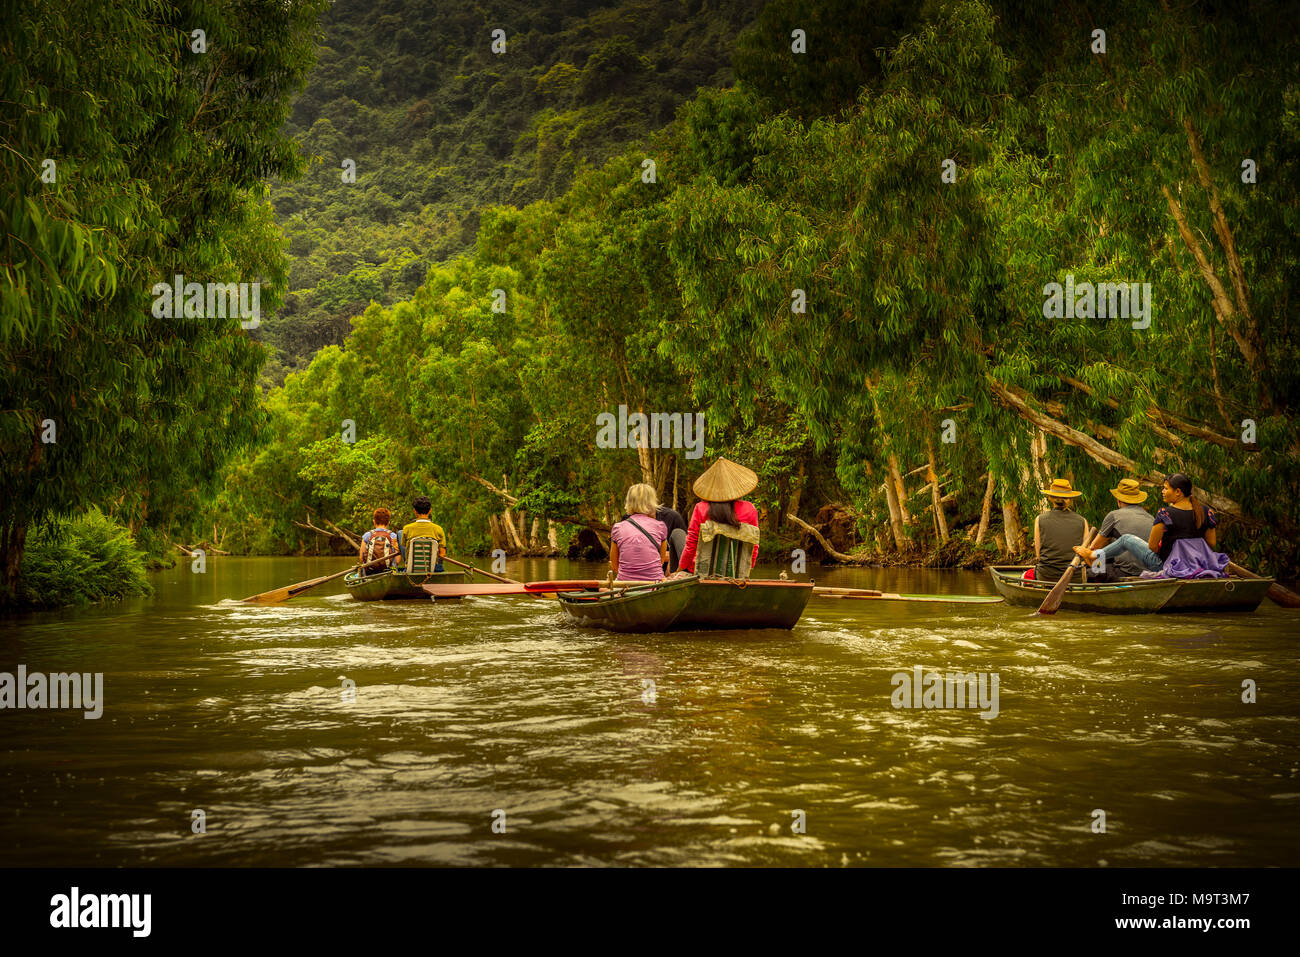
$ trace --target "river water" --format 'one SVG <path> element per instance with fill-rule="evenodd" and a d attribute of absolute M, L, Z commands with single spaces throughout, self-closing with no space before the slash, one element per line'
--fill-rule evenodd
<path fill-rule="evenodd" d="M 153 598 L 0 621 L 0 672 L 103 672 L 105 705 L 97 721 L 71 710 L 3 710 L 0 761 L 0 863 L 11 865 L 764 865 L 835 866 L 1062 865 L 1300 865 L 1300 618 L 1266 601 L 1255 614 L 1127 617 L 1062 613 L 1047 619 L 1019 607 L 813 600 L 794 631 L 618 636 L 564 625 L 552 601 L 514 596 L 453 602 L 357 603 L 333 583 L 280 606 L 247 606 L 232 599 L 340 569 L 341 559 L 229 559 L 157 573 Z M 999 675 L 999 710 L 991 720 L 972 709 L 895 709 L 891 677 L 918 667 Z M 909 592 L 994 593 L 986 573 L 887 569 L 813 569 L 819 583 Z M 538 560 L 511 563 L 511 578 L 604 577 L 593 563 Z M 1247 678 L 1257 684 L 1257 703 L 1241 701 Z"/>

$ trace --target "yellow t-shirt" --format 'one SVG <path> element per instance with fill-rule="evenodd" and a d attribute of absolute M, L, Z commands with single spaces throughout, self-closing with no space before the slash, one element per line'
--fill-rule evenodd
<path fill-rule="evenodd" d="M 432 537 L 436 539 L 444 550 L 447 544 L 446 534 L 441 526 L 427 519 L 419 519 L 402 527 L 401 543 L 404 549 L 411 539 L 417 537 Z"/>

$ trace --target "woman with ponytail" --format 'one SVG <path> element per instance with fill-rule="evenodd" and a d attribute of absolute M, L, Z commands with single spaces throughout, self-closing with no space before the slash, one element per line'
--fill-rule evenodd
<path fill-rule="evenodd" d="M 1108 561 L 1126 550 L 1148 570 L 1154 572 L 1162 571 L 1179 541 L 1187 541 L 1191 544 L 1202 541 L 1205 545 L 1195 551 L 1215 553 L 1217 518 L 1213 511 L 1195 497 L 1191 478 L 1181 473 L 1173 473 L 1164 481 L 1162 488 L 1162 497 L 1166 505 L 1158 511 L 1147 543 L 1133 535 L 1124 535 L 1095 552 L 1083 546 L 1074 547 L 1074 551 L 1088 562 L 1093 562 L 1097 554 L 1105 555 Z"/>

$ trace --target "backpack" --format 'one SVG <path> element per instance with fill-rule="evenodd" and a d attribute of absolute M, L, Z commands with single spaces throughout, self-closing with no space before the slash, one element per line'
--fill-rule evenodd
<path fill-rule="evenodd" d="M 372 528 L 369 533 L 370 537 L 366 545 L 365 558 L 365 563 L 392 556 L 396 556 L 398 552 L 395 535 L 391 530 Z M 375 565 L 370 571 L 382 570 L 386 565 Z"/>

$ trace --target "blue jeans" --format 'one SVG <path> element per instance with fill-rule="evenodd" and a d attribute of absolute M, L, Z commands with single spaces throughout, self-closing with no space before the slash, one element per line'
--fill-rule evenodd
<path fill-rule="evenodd" d="M 1142 565 L 1149 571 L 1159 571 L 1163 565 L 1163 561 L 1158 554 L 1150 549 L 1146 541 L 1132 534 L 1125 534 L 1096 552 L 1106 556 L 1107 565 L 1122 552 L 1127 551 Z"/>

